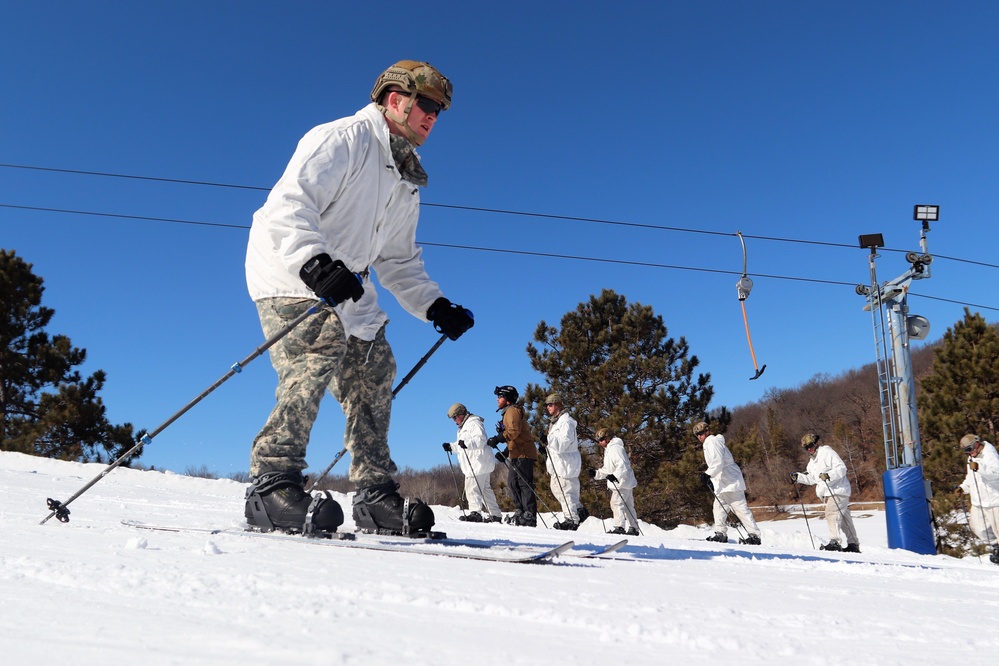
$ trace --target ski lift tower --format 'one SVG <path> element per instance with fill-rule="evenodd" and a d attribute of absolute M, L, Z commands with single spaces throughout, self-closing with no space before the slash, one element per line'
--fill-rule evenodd
<path fill-rule="evenodd" d="M 932 256 L 928 253 L 926 236 L 930 229 L 929 222 L 939 220 L 939 205 L 915 205 L 913 218 L 922 223 L 920 251 L 905 254 L 911 268 L 893 280 L 879 284 L 876 273 L 877 248 L 885 245 L 881 234 L 868 234 L 859 236 L 860 247 L 869 249 L 870 285 L 857 285 L 856 291 L 869 301 L 864 309 L 871 310 L 877 358 L 877 370 L 886 458 L 886 470 L 883 477 L 889 547 L 909 550 L 923 554 L 935 554 L 936 550 L 928 499 L 931 494 L 923 475 L 921 443 L 915 396 L 915 385 L 911 363 L 910 340 L 924 340 L 929 332 L 929 322 L 923 317 L 908 313 L 907 296 L 912 280 L 929 279 Z"/>

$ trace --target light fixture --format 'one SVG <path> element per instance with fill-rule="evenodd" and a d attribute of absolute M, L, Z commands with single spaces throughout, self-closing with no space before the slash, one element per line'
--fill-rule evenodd
<path fill-rule="evenodd" d="M 914 220 L 927 222 L 939 220 L 939 205 L 914 205 Z"/>
<path fill-rule="evenodd" d="M 864 248 L 870 248 L 874 252 L 877 247 L 884 247 L 884 242 L 883 235 L 879 233 L 877 234 L 865 234 L 859 235 L 859 247 Z"/>
<path fill-rule="evenodd" d="M 917 315 L 912 315 L 907 318 L 906 323 L 907 333 L 909 338 L 915 340 L 923 340 L 929 335 L 930 327 L 929 321 L 924 317 Z"/>

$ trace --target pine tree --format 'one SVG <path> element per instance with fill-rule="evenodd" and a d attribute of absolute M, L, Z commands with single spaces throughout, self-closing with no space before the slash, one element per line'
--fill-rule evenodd
<path fill-rule="evenodd" d="M 116 457 L 132 444 L 132 425 L 114 426 L 107 421 L 104 406 L 98 394 L 104 385 L 105 373 L 99 370 L 85 380 L 75 368 L 86 360 L 86 351 L 72 346 L 70 339 L 63 335 L 50 335 L 44 331 L 55 313 L 52 309 L 42 306 L 43 280 L 32 272 L 32 265 L 25 262 L 12 251 L 0 250 L 0 449 L 69 460 L 96 461 Z"/>
<path fill-rule="evenodd" d="M 558 329 L 542 320 L 535 331 L 534 342 L 526 348 L 533 368 L 546 377 L 547 387 L 528 385 L 524 398 L 536 435 L 547 429 L 543 413 L 544 397 L 550 392 L 559 392 L 572 416 L 577 420 L 581 443 L 591 439 L 598 428 L 609 427 L 623 439 L 640 485 L 636 491 L 636 508 L 641 518 L 673 526 L 683 519 L 703 516 L 705 502 L 697 479 L 698 457 L 689 455 L 696 443 L 690 432 L 691 424 L 706 417 L 713 392 L 709 374 L 694 374 L 700 361 L 691 354 L 685 338 L 671 339 L 664 322 L 649 306 L 633 303 L 608 289 L 563 316 Z M 594 448 L 584 458 L 584 466 L 600 466 L 602 452 Z M 723 407 L 713 420 L 722 430 L 731 418 Z"/>
<path fill-rule="evenodd" d="M 966 459 L 958 447 L 959 438 L 968 433 L 978 434 L 983 439 L 994 442 L 999 421 L 999 333 L 978 314 L 972 314 L 966 307 L 964 318 L 946 331 L 936 352 L 931 372 L 922 379 L 917 401 L 920 416 L 924 472 L 934 488 L 933 510 L 942 526 L 937 525 L 944 539 L 944 551 L 953 554 L 971 543 L 966 526 L 958 524 L 963 518 L 959 500 L 955 497 L 954 488 L 964 479 Z"/>

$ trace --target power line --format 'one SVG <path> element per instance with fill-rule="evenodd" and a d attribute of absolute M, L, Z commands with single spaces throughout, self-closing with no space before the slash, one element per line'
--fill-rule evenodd
<path fill-rule="evenodd" d="M 682 233 L 688 233 L 730 237 L 736 237 L 736 233 L 698 229 L 574 216 L 437 203 L 421 202 L 421 206 L 435 208 L 459 210 L 506 215 L 578 222 Z M 0 163 L 0 167 L 5 168 L 136 180 L 268 192 L 272 188 L 236 184 L 145 176 L 127 174 Z M 844 243 L 746 234 L 742 234 L 743 238 L 763 241 L 789 243 L 853 249 L 857 249 L 856 245 Z M 934 258 L 991 268 L 999 268 L 999 264 L 995 264 L 945 255 L 933 254 Z M 909 250 L 883 247 L 879 251 L 899 253 L 907 253 Z M 207 226 L 214 226 L 209 223 L 182 222 L 188 224 L 203 224 Z"/>
<path fill-rule="evenodd" d="M 429 242 L 418 243 L 423 246 L 518 255 L 523 256 L 581 261 L 619 265 L 739 276 L 743 274 L 738 271 L 647 262 L 551 253 Z M 118 214 L 88 211 L 16 205 L 0 203 L 0 208 L 102 217 L 120 219 L 150 221 L 223 228 L 248 230 L 250 225 L 229 224 L 156 217 Z M 751 277 L 841 286 L 855 288 L 858 283 L 804 277 L 757 273 L 748 273 Z M 909 291 L 909 295 L 999 312 L 999 308 L 943 298 L 924 295 Z"/>

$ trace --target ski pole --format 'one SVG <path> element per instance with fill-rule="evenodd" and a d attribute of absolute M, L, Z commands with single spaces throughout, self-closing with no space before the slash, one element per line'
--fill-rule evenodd
<path fill-rule="evenodd" d="M 137 439 L 136 443 L 128 450 L 64 502 L 60 502 L 52 498 L 47 498 L 47 505 L 51 512 L 39 524 L 44 524 L 54 516 L 60 522 L 69 522 L 69 505 L 121 464 L 139 452 L 159 434 L 234 375 L 240 373 L 244 367 L 261 355 L 290 332 L 308 317 L 318 311 L 319 303 L 302 313 L 258 347 L 247 357 L 233 365 L 228 372 L 154 430 Z"/>
<path fill-rule="evenodd" d="M 509 464 L 506 456 L 504 456 L 502 461 L 505 466 L 515 474 L 526 487 L 531 491 L 534 496 L 536 501 L 544 506 L 545 509 L 551 512 L 550 508 L 531 486 L 515 466 Z M 546 529 L 549 528 L 542 518 L 540 511 L 537 515 Z"/>
<path fill-rule="evenodd" d="M 963 496 L 959 494 L 959 499 L 961 506 L 968 528 L 973 540 L 978 540 L 978 537 L 972 529 L 970 525 L 970 519 L 963 500 Z M 980 564 L 982 561 L 980 553 L 977 554 Z"/>
<path fill-rule="evenodd" d="M 714 490 L 713 486 L 708 488 L 715 499 L 719 504 L 726 512 L 726 521 L 729 514 L 733 513 L 732 509 L 723 502 L 722 501 Z M 741 518 L 740 523 L 735 526 L 738 533 L 741 539 L 747 538 L 743 533 L 741 523 Z"/>
<path fill-rule="evenodd" d="M 463 440 L 458 440 L 459 447 L 463 452 L 467 464 L 472 473 L 472 477 L 480 496 L 482 505 L 488 514 L 489 510 L 486 502 L 486 498 L 479 483 L 478 478 L 475 473 L 466 449 L 463 445 Z M 466 502 L 467 500 L 467 492 L 466 494 Z"/>
<path fill-rule="evenodd" d="M 463 517 L 467 518 L 465 511 L 461 506 L 462 493 L 459 489 L 457 479 L 451 457 L 451 450 L 445 449 L 453 481 L 455 486 L 459 507 Z"/>
<path fill-rule="evenodd" d="M 392 395 L 393 400 L 398 393 L 415 375 L 425 364 L 430 357 L 443 343 L 448 337 L 443 333 L 441 337 L 393 390 Z M 313 484 L 313 489 L 326 476 L 346 449 L 343 450 L 316 480 Z"/>
<path fill-rule="evenodd" d="M 982 526 L 987 538 L 990 527 L 985 515 L 984 507 L 980 502 L 979 507 L 980 512 L 982 515 Z M 976 493 L 981 501 L 982 496 L 978 485 L 977 476 L 977 470 L 971 469 L 972 475 L 975 485 Z M 972 461 L 969 455 L 969 468 Z"/>
<path fill-rule="evenodd" d="M 561 479 L 556 469 L 554 461 L 552 464 L 552 473 L 556 480 L 561 494 L 566 506 L 569 506 L 569 501 L 564 489 Z M 557 512 L 553 512 L 553 521 L 557 521 Z M 565 517 L 571 521 L 571 513 Z M 550 454 L 549 455 L 549 461 L 551 461 Z"/>
<path fill-rule="evenodd" d="M 337 453 L 333 460 L 317 478 L 312 483 L 306 492 L 311 493 L 316 488 L 320 481 L 326 477 L 326 476 L 338 462 L 347 452 L 347 448 L 343 448 L 340 452 Z"/>
<path fill-rule="evenodd" d="M 798 488 L 798 483 L 795 481 L 793 484 L 801 506 L 804 518 L 810 541 L 810 543 L 815 550 L 815 544 L 814 539 L 812 535 L 808 521 L 807 514 L 800 491 Z"/>
<path fill-rule="evenodd" d="M 628 505 L 621 493 L 620 488 L 616 481 L 610 481 L 613 483 L 614 487 L 617 492 L 619 497 L 624 505 L 627 512 L 629 516 L 633 521 L 640 535 L 643 534 L 640 528 L 637 518 Z"/>

